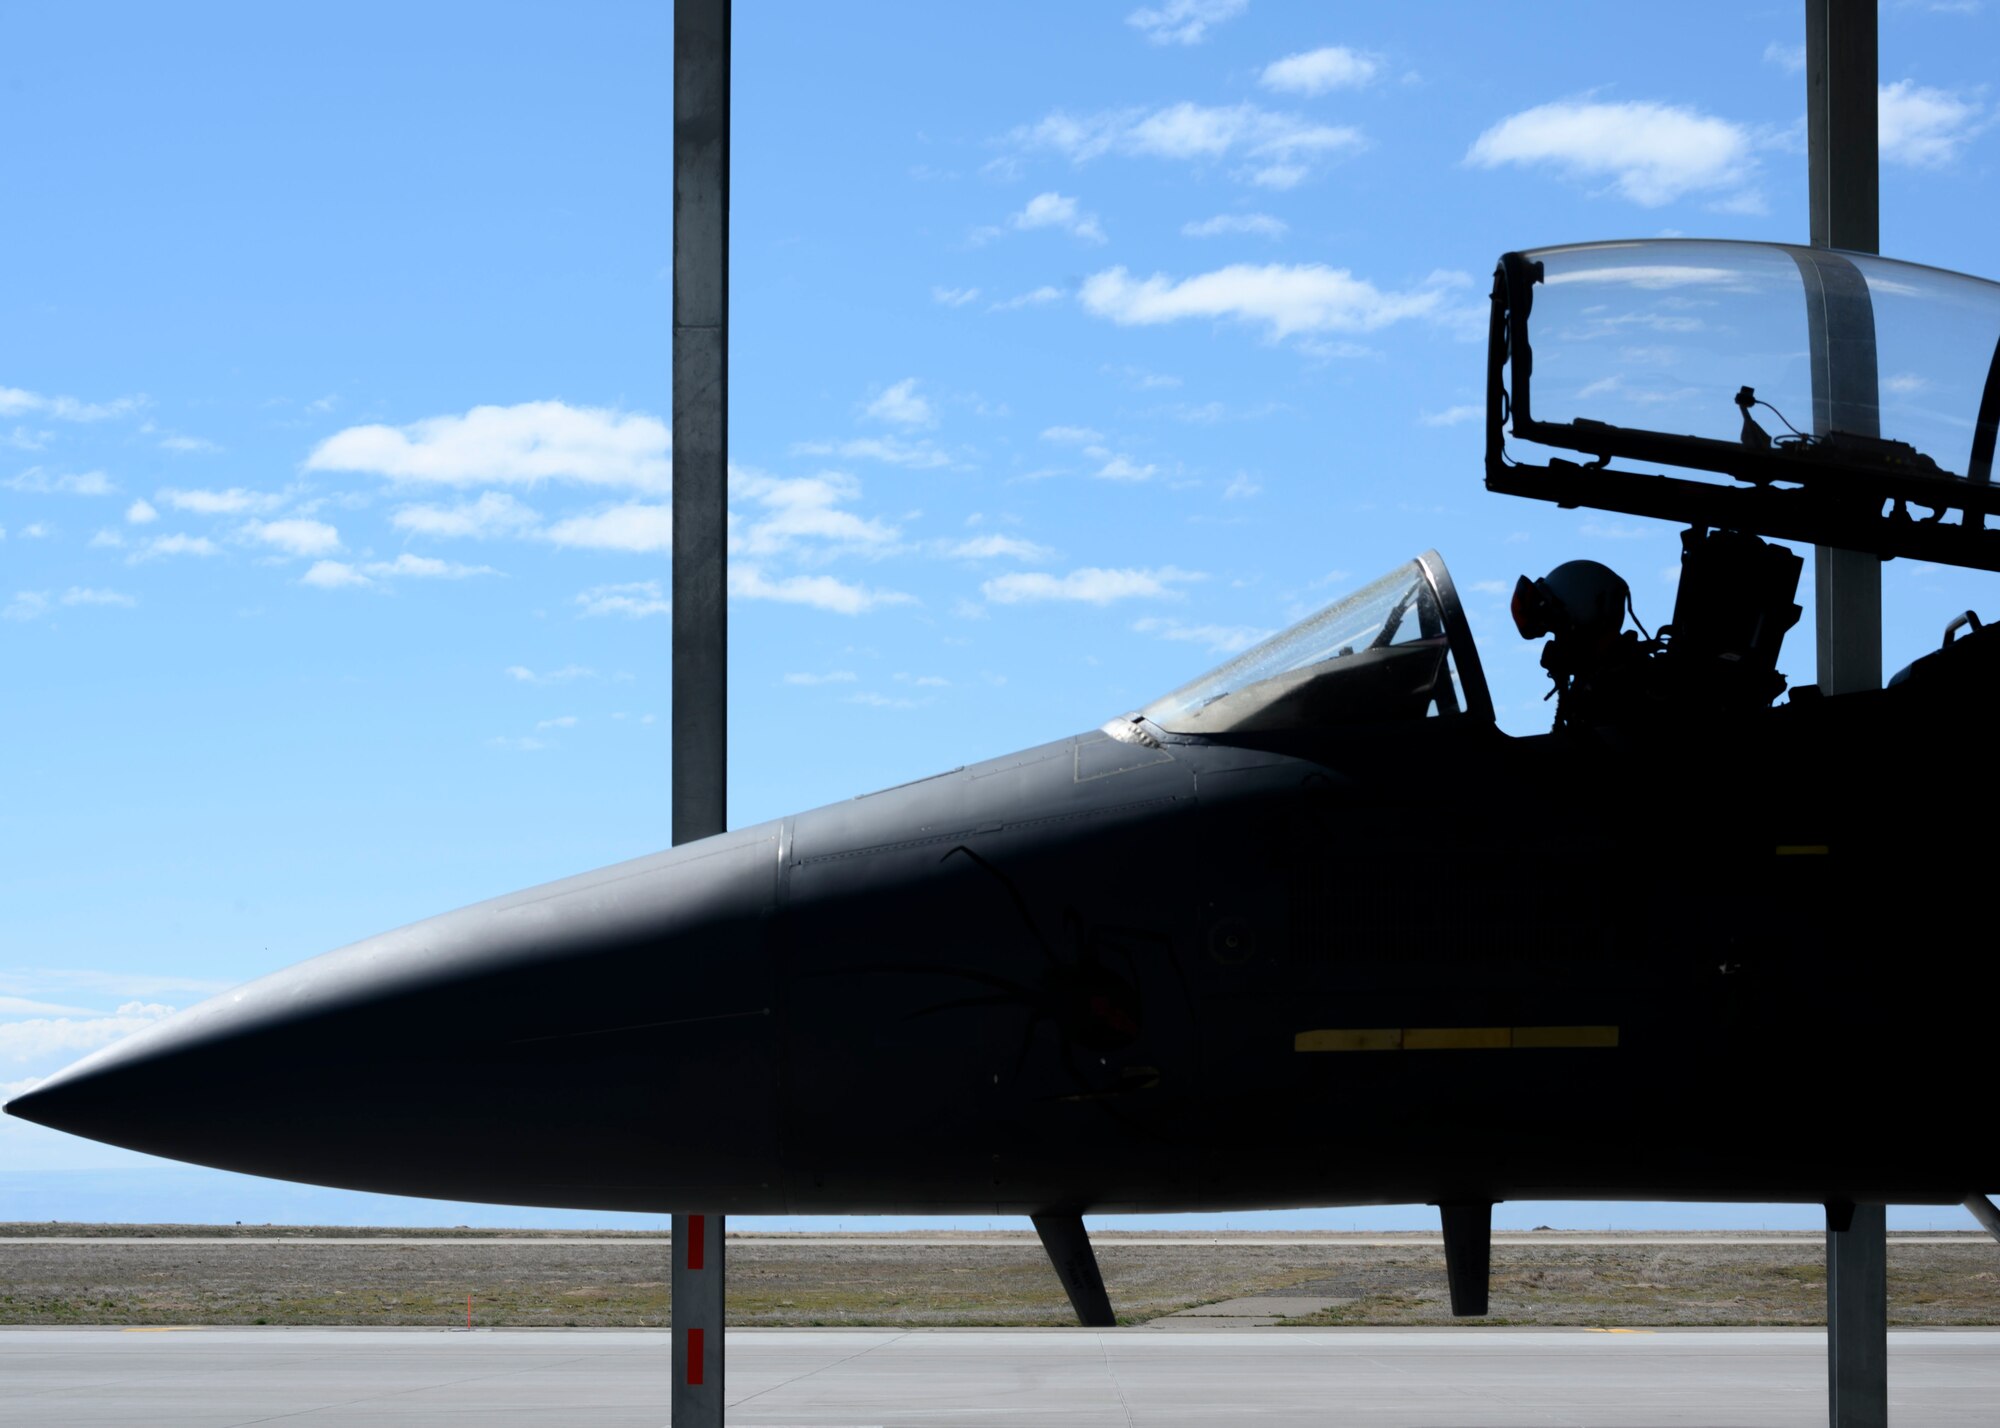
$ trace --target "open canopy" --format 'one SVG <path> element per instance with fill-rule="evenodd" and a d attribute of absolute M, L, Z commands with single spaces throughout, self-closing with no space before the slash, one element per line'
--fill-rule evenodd
<path fill-rule="evenodd" d="M 1785 245 L 1689 240 L 1653 240 L 1554 247 L 1504 255 L 1494 285 L 1488 416 L 1488 485 L 1507 493 L 2000 570 L 2000 496 L 1991 483 L 1996 425 L 2000 425 L 2000 283 L 1868 255 Z M 1618 469 L 1619 458 L 1729 476 L 1748 488 Z M 1539 467 L 1503 445 L 1510 425 L 1516 439 L 1592 456 L 1588 465 L 1557 456 Z"/>
<path fill-rule="evenodd" d="M 1433 551 L 1350 593 L 1309 618 L 1148 705 L 1142 714 L 1157 727 L 1179 735 L 1264 734 L 1314 728 L 1467 714 L 1491 722 L 1492 707 L 1455 589 L 1440 557 Z"/>

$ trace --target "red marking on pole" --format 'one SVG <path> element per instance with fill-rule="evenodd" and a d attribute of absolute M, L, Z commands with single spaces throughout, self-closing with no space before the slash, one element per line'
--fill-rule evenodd
<path fill-rule="evenodd" d="M 699 1271 L 704 1269 L 705 1247 L 705 1215 L 688 1215 L 689 1241 L 687 1252 L 687 1266 L 690 1270 Z"/>
<path fill-rule="evenodd" d="M 701 1328 L 689 1328 L 687 1332 L 686 1382 L 691 1386 L 701 1386 L 704 1381 L 704 1343 L 705 1331 Z"/>

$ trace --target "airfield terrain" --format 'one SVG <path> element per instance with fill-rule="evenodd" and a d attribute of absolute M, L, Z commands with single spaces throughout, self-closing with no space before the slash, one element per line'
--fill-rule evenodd
<path fill-rule="evenodd" d="M 0 1325 L 346 1325 L 371 1327 L 464 1325 L 469 1294 L 474 1325 L 485 1327 L 655 1327 L 670 1322 L 666 1236 L 647 1233 L 94 1225 L 0 1225 Z M 1495 1236 L 1491 1318 L 1483 1322 L 1450 1320 L 1442 1245 L 1433 1235 L 1112 1233 L 1095 1237 L 1108 1288 L 1122 1321 L 1170 1329 L 1293 1326 L 1489 1324 L 1544 1327 L 1803 1326 L 1824 1323 L 1824 1248 L 1819 1234 L 1546 1233 Z M 1031 1233 L 929 1233 L 731 1236 L 728 1311 L 731 1324 L 774 1327 L 1003 1327 L 1074 1324 L 1054 1274 Z M 1891 1324 L 1930 1327 L 2000 1326 L 2000 1245 L 1981 1233 L 1891 1235 L 1888 1268 Z"/>

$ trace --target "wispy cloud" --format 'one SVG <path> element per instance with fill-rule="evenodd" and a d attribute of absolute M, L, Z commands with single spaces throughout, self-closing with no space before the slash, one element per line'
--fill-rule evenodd
<path fill-rule="evenodd" d="M 640 581 L 599 585 L 578 593 L 574 600 L 586 616 L 622 615 L 632 619 L 671 613 L 671 602 L 664 596 L 659 580 Z"/>
<path fill-rule="evenodd" d="M 1365 87 L 1379 75 L 1382 65 L 1377 57 L 1340 46 L 1328 46 L 1310 51 L 1292 54 L 1270 64 L 1261 73 L 1260 82 L 1266 89 L 1315 96 L 1339 89 Z"/>
<path fill-rule="evenodd" d="M 668 552 L 672 546 L 672 511 L 668 504 L 627 503 L 590 513 L 568 517 L 549 526 L 545 533 L 548 540 L 560 546 L 633 552 Z"/>
<path fill-rule="evenodd" d="M 1011 311 L 1029 307 L 1041 306 L 1060 300 L 1064 295 L 1062 289 L 1052 285 L 1043 285 L 1008 299 L 997 301 L 989 305 L 988 311 Z"/>
<path fill-rule="evenodd" d="M 1419 419 L 1422 424 L 1431 427 L 1448 427 L 1479 418 L 1483 415 L 1484 408 L 1476 404 L 1461 404 L 1452 406 L 1441 411 L 1421 413 Z"/>
<path fill-rule="evenodd" d="M 728 575 L 729 594 L 734 598 L 797 604 L 845 615 L 857 615 L 883 606 L 914 603 L 914 596 L 901 592 L 871 588 L 823 575 L 799 575 L 771 578 L 756 564 L 731 562 Z"/>
<path fill-rule="evenodd" d="M 1212 652 L 1224 654 L 1238 653 L 1268 638 L 1273 631 L 1252 626 L 1213 624 L 1187 624 L 1167 617 L 1147 617 L 1134 622 L 1133 629 L 1137 632 L 1151 634 L 1163 639 L 1201 644 Z"/>
<path fill-rule="evenodd" d="M 315 588 L 329 590 L 366 587 L 373 584 L 369 577 L 350 564 L 325 558 L 316 562 L 299 579 L 300 584 Z"/>
<path fill-rule="evenodd" d="M 207 537 L 175 533 L 151 538 L 140 542 L 127 557 L 127 564 L 137 564 L 155 558 L 177 556 L 209 557 L 219 553 L 219 547 Z"/>
<path fill-rule="evenodd" d="M 938 552 L 947 558 L 965 560 L 979 560 L 999 558 L 1012 558 L 1034 563 L 1052 558 L 1054 553 L 1050 548 L 1028 540 L 997 533 L 992 533 L 955 542 L 944 542 Z"/>
<path fill-rule="evenodd" d="M 1695 192 L 1744 191 L 1754 170 L 1751 133 L 1745 126 L 1687 107 L 1648 102 L 1601 102 L 1575 100 L 1546 103 L 1510 116 L 1485 131 L 1472 145 L 1465 161 L 1484 169 L 1510 165 L 1550 167 L 1571 178 L 1587 181 L 1607 180 L 1618 194 L 1645 207 L 1658 207 Z"/>
<path fill-rule="evenodd" d="M 441 538 L 487 538 L 519 535 L 534 529 L 540 522 L 540 514 L 508 492 L 483 492 L 475 499 L 446 506 L 420 504 L 401 507 L 390 517 L 392 527 L 412 534 Z"/>
<path fill-rule="evenodd" d="M 272 510 L 284 503 L 284 498 L 279 494 L 236 488 L 221 490 L 164 488 L 156 492 L 156 501 L 168 508 L 193 514 L 210 515 L 225 515 Z"/>
<path fill-rule="evenodd" d="M 1201 43 L 1207 36 L 1209 28 L 1235 18 L 1247 8 L 1249 0 L 1161 0 L 1134 10 L 1126 16 L 1126 23 L 1142 32 L 1151 43 L 1189 45 Z"/>
<path fill-rule="evenodd" d="M 840 506 L 860 494 L 860 483 L 851 477 L 836 473 L 807 478 L 776 478 L 743 469 L 731 473 L 731 496 L 757 509 L 757 513 L 739 517 L 740 531 L 732 533 L 731 550 L 760 559 L 795 550 L 806 542 L 814 543 L 816 553 L 880 553 L 894 544 L 900 533 L 880 519 L 864 518 Z"/>
<path fill-rule="evenodd" d="M 976 301 L 980 294 L 980 290 L 977 286 L 960 288 L 935 285 L 931 289 L 933 300 L 942 305 L 949 307 L 961 307 Z"/>
<path fill-rule="evenodd" d="M 1880 87 L 1878 94 L 1878 125 L 1880 156 L 1884 161 L 1920 168 L 1944 168 L 1955 161 L 1972 138 L 1988 126 L 1982 120 L 1984 105 L 1957 92 L 1915 85 L 1913 81 L 1906 80 Z"/>
<path fill-rule="evenodd" d="M 1104 440 L 1103 433 L 1091 428 L 1075 426 L 1055 425 L 1044 429 L 1040 434 L 1043 440 L 1060 444 L 1081 445 L 1098 443 Z"/>
<path fill-rule="evenodd" d="M 1078 165 L 1111 153 L 1205 163 L 1242 159 L 1241 177 L 1266 187 L 1290 188 L 1306 176 L 1312 163 L 1363 149 L 1368 142 L 1357 128 L 1316 123 L 1300 116 L 1270 111 L 1248 103 L 1231 106 L 1206 106 L 1184 102 L 1156 110 L 1128 109 L 1079 115 L 1055 111 L 1034 125 L 1017 127 L 1007 137 L 1020 148 L 1054 150 Z"/>
<path fill-rule="evenodd" d="M 159 514 L 156 508 L 143 498 L 137 498 L 125 510 L 125 520 L 132 524 L 147 524 L 156 520 Z"/>
<path fill-rule="evenodd" d="M 1272 215 L 1261 213 L 1227 214 L 1216 215 L 1207 219 L 1185 223 L 1180 230 L 1183 236 L 1199 238 L 1244 234 L 1276 239 L 1281 238 L 1288 232 L 1288 225 Z"/>
<path fill-rule="evenodd" d="M 559 684 L 596 677 L 596 670 L 585 666 L 571 665 L 540 673 L 526 666 L 516 665 L 507 667 L 504 673 L 510 678 L 518 682 L 539 685 Z"/>
<path fill-rule="evenodd" d="M 72 422 L 96 422 L 135 415 L 149 404 L 149 398 L 143 395 L 118 397 L 107 402 L 92 403 L 67 396 L 49 396 L 22 389 L 0 386 L 0 417 L 31 414 Z"/>
<path fill-rule="evenodd" d="M 1013 572 L 987 580 L 980 589 L 990 603 L 1009 604 L 1053 601 L 1078 602 L 1102 605 L 1129 598 L 1180 598 L 1181 593 L 1173 587 L 1206 578 L 1203 574 L 1167 566 L 1152 569 L 1083 567 L 1061 576 L 1038 572 Z"/>
<path fill-rule="evenodd" d="M 1437 272 L 1416 288 L 1388 292 L 1348 271 L 1319 265 L 1234 265 L 1177 281 L 1159 273 L 1143 280 L 1134 279 L 1122 265 L 1091 276 L 1083 283 L 1079 298 L 1087 311 L 1122 325 L 1150 325 L 1192 318 L 1224 318 L 1263 323 L 1273 339 L 1315 332 L 1366 333 L 1407 319 L 1443 316 L 1451 294 L 1470 282 L 1463 274 Z"/>
<path fill-rule="evenodd" d="M 28 494 L 57 494 L 87 496 L 101 496 L 113 494 L 118 489 L 102 471 L 96 470 L 78 473 L 61 473 L 51 472 L 40 466 L 31 467 L 0 483 L 10 490 Z"/>
<path fill-rule="evenodd" d="M 928 440 L 907 440 L 894 437 L 872 437 L 833 441 L 810 441 L 793 443 L 792 454 L 818 456 L 835 456 L 851 459 L 872 460 L 913 469 L 934 469 L 952 465 L 952 458 Z"/>
<path fill-rule="evenodd" d="M 0 1023 L 0 1061 L 21 1064 L 60 1055 L 68 1058 L 113 1043 L 173 1013 L 173 1005 L 134 1001 L 121 1004 L 112 1015 L 73 1017 L 36 1017 Z"/>
<path fill-rule="evenodd" d="M 336 527 L 314 519 L 295 517 L 271 521 L 251 520 L 239 529 L 239 537 L 245 541 L 270 547 L 294 557 L 316 557 L 329 555 L 342 547 Z"/>
<path fill-rule="evenodd" d="M 138 602 L 132 595 L 106 588 L 72 586 L 65 590 L 60 598 L 60 604 L 67 606 L 91 606 L 129 608 L 135 607 Z"/>
<path fill-rule="evenodd" d="M 670 436 L 666 424 L 651 415 L 569 405 L 560 401 L 537 401 L 508 406 L 478 406 L 462 415 L 441 415 L 401 426 L 367 425 L 348 428 L 318 444 L 306 461 L 307 470 L 367 473 L 412 483 L 522 485 L 559 480 L 667 493 L 671 487 Z"/>
<path fill-rule="evenodd" d="M 1773 65 L 1789 74 L 1803 73 L 1806 63 L 1806 52 L 1804 43 L 1785 43 L 1774 41 L 1767 44 L 1763 53 L 1763 62 Z"/>
<path fill-rule="evenodd" d="M 852 670 L 834 670 L 823 673 L 801 672 L 784 674 L 783 679 L 784 684 L 798 686 L 816 686 L 828 684 L 856 682 L 858 675 Z"/>
<path fill-rule="evenodd" d="M 927 427 L 935 424 L 936 414 L 930 402 L 916 391 L 918 379 L 910 377 L 890 385 L 871 400 L 864 410 L 864 415 L 871 419 L 905 427 Z"/>
<path fill-rule="evenodd" d="M 1052 191 L 1037 195 L 1020 211 L 1009 217 L 1009 226 L 1020 231 L 1053 228 L 1092 243 L 1102 244 L 1108 240 L 1096 215 L 1082 211 L 1078 199 Z"/>
<path fill-rule="evenodd" d="M 360 568 L 369 576 L 375 578 L 462 579 L 480 575 L 499 574 L 493 567 L 482 565 L 469 565 L 403 552 L 391 561 L 368 562 Z"/>
<path fill-rule="evenodd" d="M 158 443 L 160 449 L 179 454 L 212 454 L 222 451 L 221 445 L 207 439 L 176 433 L 171 433 L 163 437 Z"/>

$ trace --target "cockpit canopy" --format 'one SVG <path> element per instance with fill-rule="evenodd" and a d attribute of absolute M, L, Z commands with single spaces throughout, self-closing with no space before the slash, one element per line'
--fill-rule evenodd
<path fill-rule="evenodd" d="M 1491 723 L 1491 702 L 1456 592 L 1440 557 L 1432 551 L 1336 601 L 1314 615 L 1144 707 L 1143 716 L 1160 729 L 1179 735 L 1266 734 L 1314 728 L 1469 715 Z"/>

